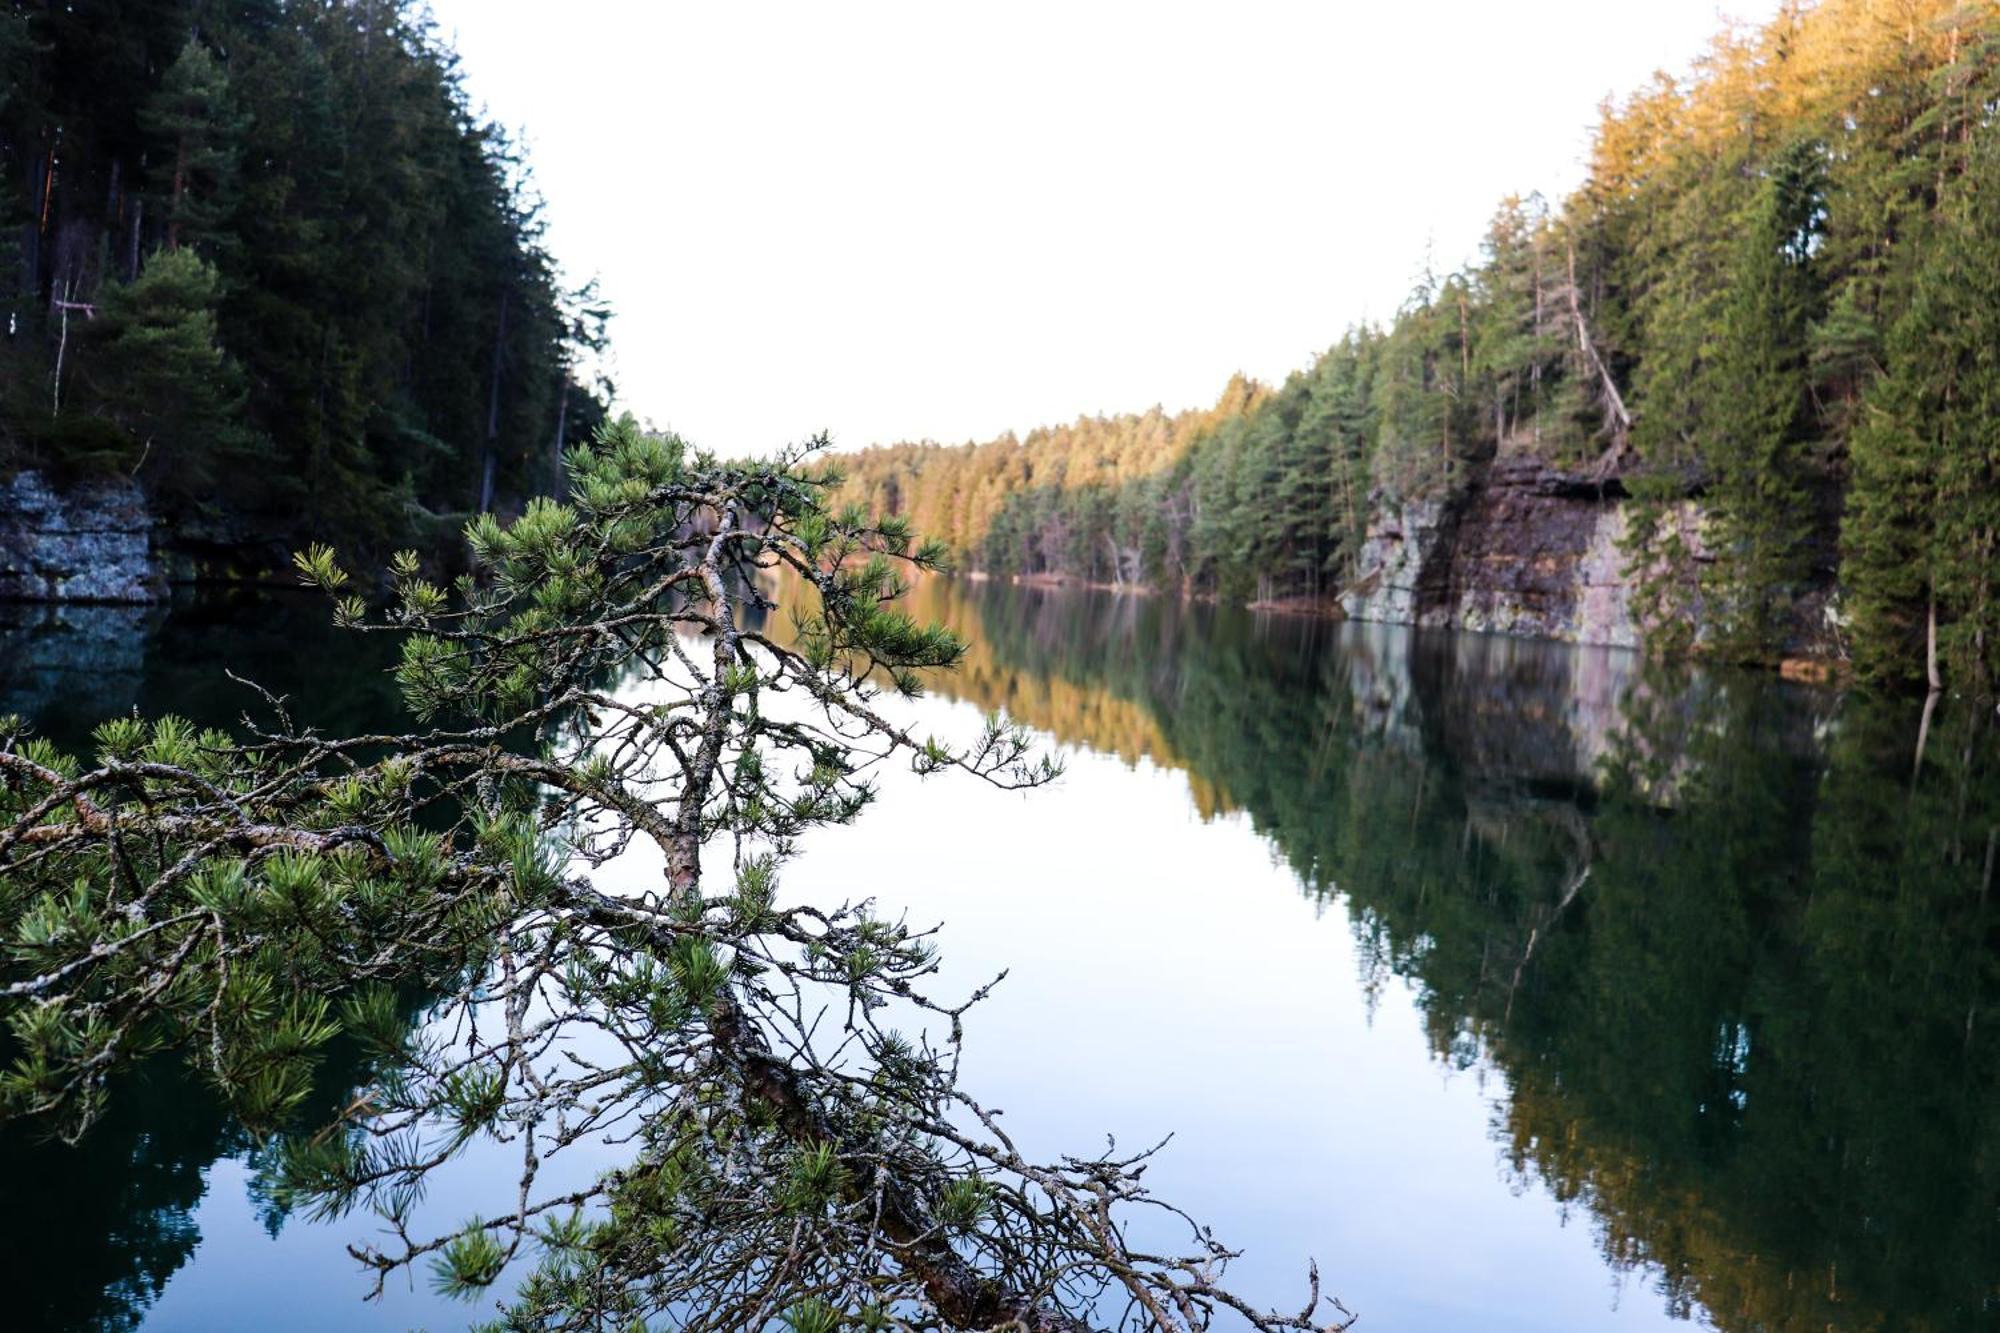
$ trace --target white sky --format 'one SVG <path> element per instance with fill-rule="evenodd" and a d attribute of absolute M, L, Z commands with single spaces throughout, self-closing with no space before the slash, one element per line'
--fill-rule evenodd
<path fill-rule="evenodd" d="M 826 428 L 843 447 L 915 437 L 959 441 L 1095 413 L 1211 403 L 1234 370 L 1277 381 L 1360 319 L 1390 316 L 1431 249 L 1442 272 L 1473 256 L 1496 201 L 1511 191 L 1560 197 L 1576 184 L 1598 100 L 1636 88 L 1657 67 L 1683 71 L 1727 15 L 1761 20 L 1774 0 L 1427 0 L 1423 3 L 809 3 L 647 3 L 625 0 L 431 0 L 442 31 L 461 51 L 473 99 L 524 137 L 550 220 L 549 244 L 575 279 L 597 274 L 614 306 L 615 369 L 622 405 L 724 453 L 758 452 Z"/>

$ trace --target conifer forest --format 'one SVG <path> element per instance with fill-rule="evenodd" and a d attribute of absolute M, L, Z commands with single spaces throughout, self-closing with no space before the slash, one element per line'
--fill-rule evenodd
<path fill-rule="evenodd" d="M 0 357 L 0 466 L 135 476 L 175 526 L 226 562 L 232 549 L 330 536 L 380 549 L 405 541 L 434 546 L 468 514 L 555 488 L 562 448 L 587 437 L 602 414 L 600 386 L 580 383 L 579 352 L 601 336 L 606 311 L 592 294 L 565 291 L 542 244 L 537 200 L 522 160 L 504 132 L 472 115 L 452 56 L 414 6 L 395 2 L 151 0 L 147 3 L 9 4 L 0 19 L 0 253 L 7 332 Z"/>
<path fill-rule="evenodd" d="M 479 0 L 0 0 L 0 1330 L 573 1333 L 1952 1333 L 2000 1324 L 2000 0 L 1529 0 L 1431 5 L 860 4 Z"/>
<path fill-rule="evenodd" d="M 2000 659 L 1996 335 L 2000 335 L 2000 17 L 1991 5 L 1947 0 L 1828 0 L 1786 5 L 1767 27 L 1724 33 L 1685 81 L 1665 78 L 1603 105 L 1582 187 L 1559 201 L 1532 195 L 1496 201 L 1482 256 L 1464 270 L 1426 275 L 1391 321 L 1355 327 L 1280 386 L 1231 381 L 1209 410 L 1099 417 L 969 445 L 904 444 L 864 454 L 853 467 L 860 493 L 952 543 L 979 570 L 1180 588 L 1236 600 L 1322 599 L 1369 572 L 1362 558 L 1371 513 L 1386 499 L 1461 496 L 1499 462 L 1530 459 L 1570 485 L 1631 497 L 1641 512 L 1626 541 L 1626 577 L 1660 604 L 1649 628 L 1656 648 L 1685 649 L 1688 602 L 1702 599 L 1718 654 L 1771 662 L 1802 641 L 1848 657 L 1864 678 L 1991 690 Z M 1699 560 L 1673 509 L 1699 500 L 1707 529 Z"/>

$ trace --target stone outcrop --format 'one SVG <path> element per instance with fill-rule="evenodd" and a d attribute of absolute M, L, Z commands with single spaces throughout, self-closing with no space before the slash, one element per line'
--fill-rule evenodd
<path fill-rule="evenodd" d="M 1460 501 L 1412 500 L 1377 507 L 1359 562 L 1363 575 L 1341 597 L 1342 610 L 1351 619 L 1495 633 L 1589 645 L 1638 647 L 1643 633 L 1623 546 L 1629 526 L 1628 506 L 1616 481 L 1600 482 L 1523 458 L 1502 458 Z M 1677 516 L 1691 537 L 1699 528 L 1698 517 L 1691 512 Z"/>
<path fill-rule="evenodd" d="M 0 600 L 46 602 L 147 603 L 164 596 L 166 579 L 153 550 L 153 518 L 141 489 L 131 481 L 92 481 L 60 492 L 36 471 L 22 471 L 0 485 Z"/>

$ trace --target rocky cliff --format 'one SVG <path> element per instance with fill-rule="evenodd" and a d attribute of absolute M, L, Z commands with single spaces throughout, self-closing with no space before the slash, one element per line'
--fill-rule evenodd
<path fill-rule="evenodd" d="M 165 593 L 165 575 L 153 549 L 154 520 L 141 489 L 131 481 L 91 481 L 60 492 L 36 471 L 22 471 L 0 485 L 0 600 L 45 602 L 142 603 L 158 600 Z"/>
<path fill-rule="evenodd" d="M 1629 524 L 1628 503 L 1616 481 L 1602 482 L 1527 459 L 1497 460 L 1479 484 L 1458 501 L 1414 500 L 1377 505 L 1359 563 L 1364 574 L 1340 597 L 1342 610 L 1350 619 L 1489 632 L 1591 645 L 1638 647 L 1643 628 L 1623 547 Z M 1691 537 L 1699 529 L 1699 517 L 1691 508 L 1679 517 Z"/>

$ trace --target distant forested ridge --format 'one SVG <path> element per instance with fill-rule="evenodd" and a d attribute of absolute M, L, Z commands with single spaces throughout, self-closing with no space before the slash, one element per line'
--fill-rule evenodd
<path fill-rule="evenodd" d="M 473 115 L 454 63 L 418 7 L 398 0 L 12 0 L 0 14 L 0 470 L 36 468 L 60 478 L 135 475 L 174 530 L 223 545 L 324 535 L 364 548 L 454 534 L 463 515 L 554 488 L 561 444 L 588 434 L 602 416 L 601 390 L 579 368 L 607 318 L 591 292 L 560 287 L 518 153 L 501 132 Z"/>
<path fill-rule="evenodd" d="M 1987 0 L 1824 0 L 1789 4 L 1766 27 L 1725 31 L 1686 79 L 1664 77 L 1602 111 L 1582 186 L 1558 206 L 1532 196 L 1501 201 L 1479 260 L 1459 273 L 1425 276 L 1389 325 L 1357 328 L 1276 389 L 1235 380 L 1209 411 L 1100 418 L 970 446 L 899 445 L 858 455 L 848 484 L 869 500 L 954 543 L 977 570 L 1172 587 L 1230 598 L 1324 598 L 1357 577 L 1371 514 L 1410 497 L 1454 502 L 1503 460 L 1631 504 L 1627 573 L 1649 602 L 1656 647 L 1676 648 L 1698 618 L 1710 650 L 1749 661 L 1782 656 L 1808 616 L 1866 676 L 1992 690 L 2000 661 L 2000 12 Z M 1700 505 L 1699 539 L 1669 516 L 1688 500 Z"/>

